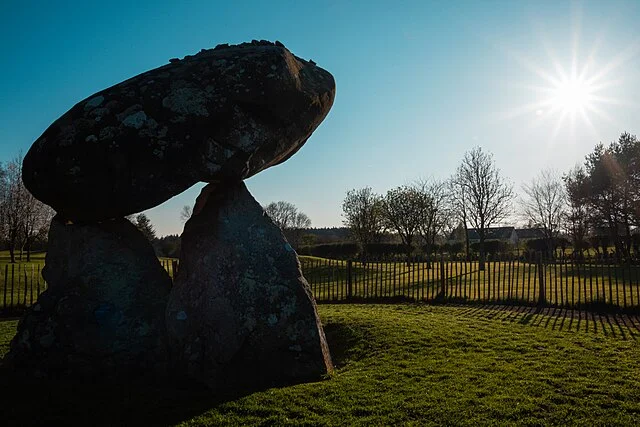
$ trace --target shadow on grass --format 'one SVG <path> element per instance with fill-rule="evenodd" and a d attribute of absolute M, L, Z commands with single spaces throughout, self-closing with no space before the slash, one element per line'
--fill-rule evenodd
<path fill-rule="evenodd" d="M 118 425 L 159 426 L 172 425 L 191 419 L 223 404 L 272 387 L 283 387 L 296 384 L 295 382 L 277 383 L 241 390 L 230 389 L 226 392 L 214 392 L 202 385 L 192 382 L 163 381 L 158 378 L 127 378 L 123 380 L 86 381 L 63 379 L 36 379 L 19 376 L 0 367 L 0 426 L 75 425 L 109 426 Z M 357 358 L 367 345 L 367 328 L 363 325 L 355 325 L 345 322 L 327 324 L 325 330 L 334 365 L 338 367 L 344 366 L 350 359 Z"/>
<path fill-rule="evenodd" d="M 367 355 L 369 343 L 369 329 L 366 325 L 358 324 L 357 325 L 352 322 L 333 322 L 325 325 L 323 327 L 331 355 L 333 366 L 338 369 L 344 366 L 350 361 L 355 360 Z"/>
<path fill-rule="evenodd" d="M 27 310 L 28 306 L 24 304 L 18 304 L 20 305 L 15 305 L 7 307 L 3 307 L 0 311 L 0 319 L 4 320 L 8 320 L 16 318 L 20 318 L 25 312 Z"/>
<path fill-rule="evenodd" d="M 533 305 L 529 302 L 514 299 L 501 301 L 501 303 L 490 303 L 440 297 L 430 302 L 417 302 L 412 299 L 404 297 L 393 297 L 391 298 L 356 298 L 332 303 L 322 302 L 321 305 L 328 304 L 409 304 L 427 306 L 437 306 L 445 308 L 456 308 L 456 316 L 467 316 L 473 318 L 480 318 L 493 319 L 529 326 L 543 327 L 561 331 L 580 331 L 590 333 L 600 333 L 609 336 L 640 341 L 640 317 L 636 309 L 624 310 L 608 304 L 598 304 L 589 306 L 589 311 L 560 307 L 538 306 Z"/>
<path fill-rule="evenodd" d="M 187 420 L 223 403 L 243 396 L 259 390 L 236 391 L 225 394 L 213 394 L 202 386 L 191 383 L 169 385 L 130 379 L 115 381 L 48 380 L 29 378 L 22 378 L 0 371 L 0 383 L 2 387 L 0 393 L 2 426 L 67 425 L 152 425 L 156 426 L 171 425 Z"/>
<path fill-rule="evenodd" d="M 640 317 L 632 314 L 583 311 L 564 308 L 487 304 L 470 306 L 457 304 L 449 304 L 458 308 L 464 308 L 459 314 L 467 317 L 492 319 L 529 326 L 542 327 L 560 331 L 578 331 L 598 334 L 637 341 L 640 339 Z"/>
<path fill-rule="evenodd" d="M 72 426 L 126 426 L 130 425 L 145 426 L 163 426 L 174 425 L 202 414 L 223 404 L 272 387 L 283 387 L 297 384 L 293 382 L 276 383 L 241 390 L 233 389 L 233 385 L 229 384 L 230 390 L 222 392 L 213 392 L 201 384 L 190 382 L 161 381 L 157 378 L 130 378 L 115 380 L 42 379 L 21 377 L 0 368 L 0 426 L 55 426 L 59 425 Z"/>

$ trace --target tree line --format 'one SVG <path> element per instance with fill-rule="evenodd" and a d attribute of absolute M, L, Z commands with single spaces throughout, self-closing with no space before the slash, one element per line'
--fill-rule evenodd
<path fill-rule="evenodd" d="M 484 269 L 489 229 L 517 217 L 529 227 L 539 229 L 543 236 L 543 250 L 552 256 L 563 235 L 570 242 L 574 253 L 580 256 L 591 246 L 605 254 L 609 243 L 615 247 L 614 257 L 621 261 L 637 255 L 637 237 L 634 232 L 640 224 L 640 140 L 628 133 L 623 133 L 618 139 L 607 146 L 599 143 L 586 158 L 583 165 L 578 165 L 563 175 L 551 170 L 543 170 L 530 182 L 523 185 L 521 197 L 517 197 L 512 183 L 502 175 L 491 153 L 476 147 L 465 153 L 457 169 L 449 178 L 420 180 L 388 190 L 385 194 L 376 194 L 370 187 L 348 190 L 342 204 L 344 223 L 359 246 L 364 257 L 372 245 L 379 243 L 384 233 L 390 231 L 400 237 L 408 257 L 420 245 L 426 253 L 432 253 L 437 240 L 447 240 L 457 228 L 463 235 L 466 255 L 470 255 L 469 229 L 474 229 L 478 235 L 479 268 Z"/>
<path fill-rule="evenodd" d="M 477 228 L 479 236 L 480 268 L 484 269 L 486 231 L 492 226 L 505 219 L 510 211 L 510 205 L 513 198 L 513 186 L 502 177 L 490 153 L 477 147 L 465 153 L 461 164 L 448 180 L 426 179 L 418 180 L 411 184 L 400 186 L 389 190 L 383 195 L 376 194 L 368 187 L 348 191 L 342 205 L 344 223 L 352 232 L 353 238 L 360 246 L 362 255 L 366 257 L 370 246 L 380 241 L 380 237 L 388 230 L 398 234 L 404 246 L 408 258 L 418 243 L 426 253 L 431 253 L 438 239 L 451 233 L 460 223 L 464 228 L 468 243 L 468 227 Z"/>
<path fill-rule="evenodd" d="M 591 247 L 598 255 L 610 254 L 620 261 L 629 260 L 640 252 L 640 239 L 636 231 L 640 225 L 640 139 L 626 132 L 608 145 L 597 144 L 585 160 L 564 174 L 545 169 L 523 186 L 521 197 L 516 197 L 513 184 L 501 174 L 491 153 L 477 146 L 466 152 L 454 173 L 446 179 L 422 179 L 390 189 L 384 194 L 376 194 L 370 187 L 348 190 L 342 204 L 343 221 L 363 257 L 390 232 L 399 238 L 408 257 L 419 246 L 427 253 L 433 253 L 437 244 L 456 234 L 463 236 L 465 254 L 470 255 L 469 229 L 474 229 L 478 235 L 477 247 L 480 269 L 484 268 L 487 250 L 491 242 L 487 242 L 488 229 L 517 217 L 529 226 L 539 229 L 544 236 L 542 249 L 551 254 L 562 240 L 570 242 L 574 254 L 581 255 Z M 10 161 L 0 165 L 0 241 L 10 254 L 11 261 L 15 262 L 17 253 L 26 253 L 29 260 L 32 249 L 45 249 L 49 224 L 55 212 L 30 194 L 22 182 L 22 156 L 18 155 Z M 296 249 L 307 243 L 307 230 L 311 225 L 310 218 L 289 201 L 277 201 L 263 206 L 267 215 L 282 229 L 285 236 Z M 180 249 L 180 236 L 166 236 L 158 238 L 148 217 L 142 213 L 127 218 L 145 234 L 159 256 L 178 257 Z M 179 217 L 184 223 L 191 217 L 192 208 L 184 205 Z"/>
<path fill-rule="evenodd" d="M 601 143 L 595 146 L 592 152 L 586 156 L 584 163 L 575 167 L 563 177 L 566 190 L 567 203 L 566 214 L 568 232 L 575 250 L 582 251 L 590 246 L 600 253 L 605 253 L 609 244 L 615 248 L 615 256 L 618 261 L 627 260 L 638 253 L 638 240 L 635 232 L 640 224 L 640 141 L 636 136 L 625 132 L 615 141 L 606 146 Z"/>
<path fill-rule="evenodd" d="M 16 262 L 16 256 L 18 252 L 20 259 L 26 252 L 26 260 L 30 261 L 32 251 L 45 249 L 49 226 L 54 213 L 50 207 L 37 200 L 26 188 L 22 180 L 22 155 L 20 154 L 4 164 L 0 163 L 0 243 L 4 249 L 8 249 L 11 263 Z"/>

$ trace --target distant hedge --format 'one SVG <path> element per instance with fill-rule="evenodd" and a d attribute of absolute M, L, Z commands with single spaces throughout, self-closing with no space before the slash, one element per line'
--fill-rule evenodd
<path fill-rule="evenodd" d="M 315 256 L 325 258 L 346 259 L 359 257 L 361 254 L 358 244 L 351 242 L 345 242 L 341 243 L 333 243 L 302 246 L 297 251 L 299 255 Z M 404 256 L 406 253 L 405 245 L 398 243 L 375 243 L 368 246 L 367 251 L 367 255 L 371 257 Z M 416 255 L 426 252 L 424 247 L 414 248 L 412 253 Z M 436 253 L 440 251 L 440 247 L 436 245 L 432 248 L 432 252 Z"/>
<path fill-rule="evenodd" d="M 298 255 L 317 256 L 317 257 L 341 259 L 356 257 L 359 251 L 358 245 L 355 243 L 348 242 L 346 243 L 331 243 L 308 246 L 302 246 L 297 250 Z"/>
<path fill-rule="evenodd" d="M 536 252 L 543 252 L 548 250 L 547 243 L 547 239 L 542 238 L 540 239 L 535 239 L 527 240 L 524 245 L 526 250 Z M 552 249 L 565 248 L 571 246 L 571 242 L 567 239 L 563 237 L 555 237 L 553 241 Z"/>
<path fill-rule="evenodd" d="M 513 251 L 514 247 L 510 242 L 508 242 L 497 240 L 489 240 L 484 242 L 484 248 L 486 254 L 491 254 L 504 253 Z M 479 252 L 479 242 L 475 242 L 470 244 L 470 249 L 475 252 Z"/>

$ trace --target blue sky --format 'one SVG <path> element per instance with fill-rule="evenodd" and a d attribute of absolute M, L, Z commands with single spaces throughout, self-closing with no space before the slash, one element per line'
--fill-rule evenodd
<path fill-rule="evenodd" d="M 248 187 L 260 203 L 289 200 L 310 216 L 314 226 L 341 225 L 341 202 L 348 189 L 370 186 L 379 193 L 422 177 L 446 178 L 452 174 L 465 152 L 477 144 L 494 153 L 499 168 L 518 188 L 545 167 L 563 172 L 582 160 L 596 143 L 613 141 L 623 130 L 640 135 L 640 59 L 640 2 L 482 1 L 435 2 L 421 1 L 235 1 L 39 2 L 7 0 L 0 5 L 0 162 L 27 150 L 47 126 L 77 102 L 99 90 L 183 56 L 220 43 L 235 43 L 257 39 L 281 40 L 294 54 L 314 61 L 334 75 L 338 90 L 332 112 L 299 153 L 288 161 L 247 180 Z M 181 233 L 179 211 L 184 204 L 191 204 L 199 192 L 199 185 L 147 212 L 160 234 Z M 558 100 L 556 87 L 563 74 L 571 79 L 572 63 L 590 81 L 588 100 L 581 96 L 583 114 Z"/>

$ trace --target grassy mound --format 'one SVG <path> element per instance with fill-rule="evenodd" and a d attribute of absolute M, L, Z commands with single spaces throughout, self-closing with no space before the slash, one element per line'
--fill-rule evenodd
<path fill-rule="evenodd" d="M 405 305 L 324 305 L 319 308 L 337 369 L 331 378 L 320 382 L 259 391 L 240 396 L 212 396 L 205 391 L 120 384 L 116 386 L 88 387 L 82 390 L 62 384 L 19 387 L 1 401 L 7 406 L 0 416 L 5 425 L 54 422 L 63 420 L 73 423 L 166 425 L 301 425 L 488 424 L 575 424 L 640 425 L 640 346 L 637 326 L 619 318 L 557 317 L 509 310 L 447 306 Z M 0 322 L 0 353 L 7 351 L 7 343 L 15 329 L 15 321 Z"/>

